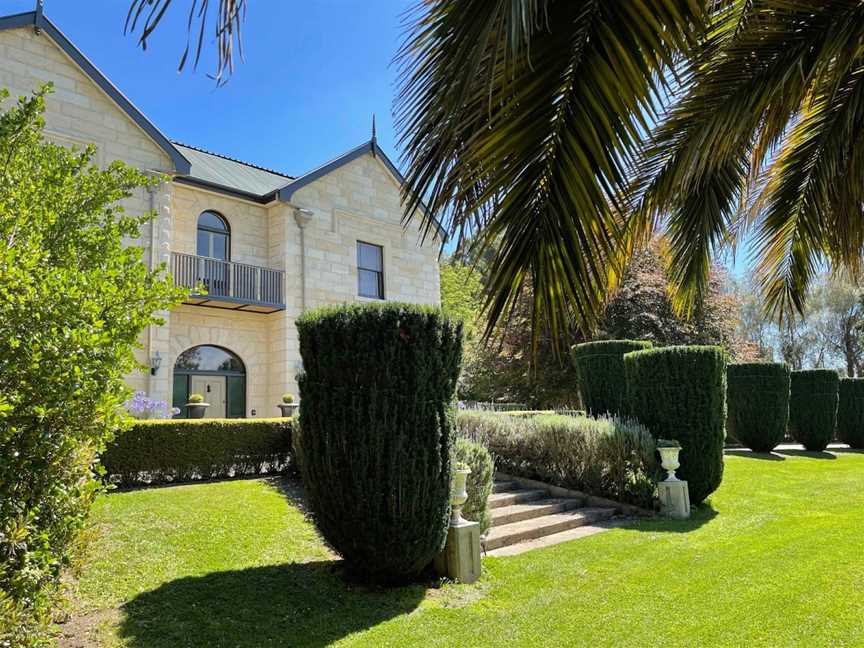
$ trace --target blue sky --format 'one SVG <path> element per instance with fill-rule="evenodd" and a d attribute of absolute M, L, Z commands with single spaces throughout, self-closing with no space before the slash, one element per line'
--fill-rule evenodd
<path fill-rule="evenodd" d="M 122 35 L 129 0 L 45 0 L 45 13 L 169 138 L 293 174 L 300 174 L 369 139 L 373 112 L 377 117 L 379 144 L 397 161 L 392 112 L 398 70 L 391 64 L 402 39 L 401 19 L 411 0 L 332 0 L 251 2 L 244 27 L 244 61 L 226 86 L 218 88 L 206 75 L 215 68 L 214 49 L 209 49 L 195 73 L 188 65 L 181 75 L 175 70 L 185 44 L 188 0 L 176 0 L 144 53 L 133 36 Z M 3 0 L 1 14 L 32 10 L 36 0 Z"/>

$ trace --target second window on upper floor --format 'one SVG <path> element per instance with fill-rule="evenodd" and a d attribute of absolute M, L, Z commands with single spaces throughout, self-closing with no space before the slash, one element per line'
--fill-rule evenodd
<path fill-rule="evenodd" d="M 226 220 L 216 212 L 207 210 L 201 213 L 198 219 L 197 228 L 197 255 L 224 261 L 230 261 L 230 229 Z"/>
<path fill-rule="evenodd" d="M 383 247 L 358 240 L 357 245 L 358 271 L 358 294 L 362 297 L 378 299 L 384 299 L 383 251 Z"/>

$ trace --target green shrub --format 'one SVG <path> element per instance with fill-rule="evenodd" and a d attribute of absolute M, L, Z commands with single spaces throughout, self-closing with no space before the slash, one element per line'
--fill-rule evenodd
<path fill-rule="evenodd" d="M 634 421 L 607 417 L 592 418 L 547 414 L 530 417 L 517 417 L 494 413 L 463 411 L 456 416 L 460 436 L 485 445 L 493 455 L 497 469 L 514 474 L 644 507 L 652 507 L 657 476 L 654 441 L 646 428 Z"/>
<path fill-rule="evenodd" d="M 839 397 L 837 417 L 837 436 L 840 441 L 847 444 L 856 449 L 864 449 L 864 378 L 842 378 L 839 383 Z"/>
<path fill-rule="evenodd" d="M 271 419 L 182 419 L 138 420 L 127 430 L 117 435 L 101 455 L 101 462 L 106 471 L 106 479 L 120 486 L 163 483 L 273 473 L 283 471 L 290 463 L 293 419 L 275 418 Z"/>
<path fill-rule="evenodd" d="M 413 577 L 430 564 L 445 542 L 449 510 L 453 437 L 451 406 L 461 361 L 462 325 L 442 315 L 439 309 L 394 303 L 376 305 L 351 305 L 308 312 L 297 320 L 304 372 L 298 377 L 302 404 L 295 448 L 308 499 L 323 538 L 345 559 L 347 568 L 367 580 L 394 581 Z"/>
<path fill-rule="evenodd" d="M 791 371 L 790 400 L 788 430 L 791 437 L 810 451 L 823 451 L 834 437 L 837 418 L 839 378 L 835 370 L 815 369 L 817 370 Z"/>
<path fill-rule="evenodd" d="M 727 365 L 727 435 L 743 445 L 757 452 L 770 452 L 785 438 L 789 408 L 790 376 L 789 368 L 784 363 L 744 363 Z"/>
<path fill-rule="evenodd" d="M 286 393 L 282 395 L 282 400 L 283 404 L 293 404 L 295 399 L 293 394 L 289 393 Z"/>
<path fill-rule="evenodd" d="M 687 481 L 692 504 L 699 504 L 718 488 L 722 480 L 726 409 L 726 375 L 725 356 L 722 348 L 711 346 L 675 346 L 629 353 L 624 358 L 628 395 L 632 412 L 651 432 L 655 439 L 676 439 L 682 446 L 678 476 Z"/>
<path fill-rule="evenodd" d="M 480 523 L 481 534 L 486 532 L 490 526 L 491 518 L 488 502 L 492 489 L 494 477 L 494 467 L 492 458 L 489 452 L 482 444 L 476 443 L 464 438 L 458 438 L 455 444 L 455 460 L 465 464 L 472 470 L 467 480 L 468 499 L 464 505 L 462 512 L 465 519 Z"/>
<path fill-rule="evenodd" d="M 0 647 L 46 645 L 57 585 L 62 570 L 70 565 L 77 540 L 99 486 L 90 469 L 95 456 L 120 422 L 123 401 L 129 396 L 123 377 L 139 368 L 134 352 L 144 328 L 160 320 L 152 314 L 169 308 L 184 296 L 163 272 L 142 263 L 143 250 L 127 243 L 138 237 L 148 218 L 122 210 L 126 197 L 143 194 L 142 186 L 152 184 L 144 175 L 118 162 L 102 168 L 93 163 L 94 149 L 75 151 L 43 139 L 42 95 L 22 99 L 0 113 L 0 157 L 4 168 L 0 178 Z"/>
<path fill-rule="evenodd" d="M 195 393 L 190 394 L 188 399 L 188 403 L 195 404 L 199 404 L 204 402 L 204 396 L 201 394 Z"/>
<path fill-rule="evenodd" d="M 582 405 L 590 414 L 626 414 L 626 392 L 623 357 L 625 353 L 651 348 L 653 343 L 647 341 L 625 340 L 608 340 L 591 342 L 575 345 L 570 352 L 577 374 Z"/>

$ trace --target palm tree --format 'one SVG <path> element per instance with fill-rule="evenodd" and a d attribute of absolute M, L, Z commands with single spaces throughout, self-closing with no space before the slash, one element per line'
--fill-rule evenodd
<path fill-rule="evenodd" d="M 407 168 L 406 214 L 424 199 L 426 231 L 437 215 L 451 234 L 494 251 L 488 282 L 489 331 L 512 308 L 525 286 L 533 286 L 533 328 L 563 329 L 567 321 L 590 330 L 634 246 L 660 227 L 668 235 L 677 307 L 688 313 L 705 292 L 712 255 L 745 236 L 754 243 L 754 265 L 769 308 L 776 314 L 803 307 L 805 292 L 815 272 L 824 264 L 859 274 L 864 243 L 864 139 L 858 137 L 864 122 L 864 4 L 860 0 L 426 0 L 406 15 L 407 35 L 398 59 L 402 72 L 397 114 Z M 219 72 L 231 71 L 232 37 L 237 34 L 245 0 L 218 0 Z M 150 7 L 142 36 L 142 45 L 172 0 L 132 0 L 131 17 Z M 190 24 L 208 4 L 207 0 L 191 0 Z"/>

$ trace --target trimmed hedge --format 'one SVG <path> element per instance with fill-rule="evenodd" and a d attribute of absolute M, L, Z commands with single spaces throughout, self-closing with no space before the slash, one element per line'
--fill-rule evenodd
<path fill-rule="evenodd" d="M 453 439 L 451 406 L 461 363 L 463 326 L 432 307 L 394 303 L 336 306 L 306 313 L 297 320 L 304 372 L 298 376 L 302 405 L 295 449 L 306 492 L 318 528 L 325 540 L 344 558 L 347 569 L 366 580 L 390 582 L 413 578 L 428 566 L 445 543 L 448 524 Z"/>
<path fill-rule="evenodd" d="M 461 437 L 455 444 L 455 461 L 468 464 L 471 470 L 467 480 L 467 488 L 468 498 L 462 509 L 463 518 L 472 521 L 479 522 L 481 534 L 485 533 L 491 525 L 491 515 L 488 503 L 489 497 L 492 491 L 494 475 L 494 467 L 492 458 L 488 450 L 482 445 Z"/>
<path fill-rule="evenodd" d="M 676 439 L 681 445 L 679 477 L 688 481 L 691 502 L 698 505 L 717 489 L 722 480 L 724 466 L 723 459 L 726 411 L 726 363 L 723 349 L 713 346 L 673 346 L 630 353 L 624 356 L 627 387 L 630 406 L 638 419 L 648 427 L 655 439 Z"/>
<path fill-rule="evenodd" d="M 652 343 L 648 341 L 628 340 L 607 340 L 579 344 L 572 347 L 571 356 L 576 370 L 583 408 L 590 414 L 625 414 L 627 406 L 623 357 L 626 353 L 652 348 Z"/>
<path fill-rule="evenodd" d="M 840 441 L 856 449 L 864 449 L 864 378 L 842 378 L 839 383 L 839 397 L 837 417 L 837 436 Z"/>
<path fill-rule="evenodd" d="M 646 428 L 633 420 L 604 417 L 595 418 L 548 414 L 520 418 L 497 413 L 462 411 L 457 414 L 457 425 L 460 436 L 485 445 L 495 458 L 496 467 L 502 471 L 646 508 L 652 507 L 658 473 L 654 440 Z"/>
<path fill-rule="evenodd" d="M 789 411 L 790 373 L 788 366 L 782 363 L 743 363 L 727 365 L 727 435 L 755 452 L 770 452 L 785 438 Z"/>
<path fill-rule="evenodd" d="M 101 464 L 105 468 L 107 480 L 120 486 L 143 485 L 281 472 L 290 464 L 293 426 L 293 419 L 285 418 L 268 419 L 172 419 L 136 420 L 127 431 L 119 432 L 101 455 Z"/>
<path fill-rule="evenodd" d="M 788 429 L 789 434 L 796 442 L 801 443 L 808 451 L 823 451 L 834 438 L 837 418 L 839 377 L 836 371 L 824 369 L 791 371 L 790 398 Z"/>

